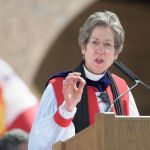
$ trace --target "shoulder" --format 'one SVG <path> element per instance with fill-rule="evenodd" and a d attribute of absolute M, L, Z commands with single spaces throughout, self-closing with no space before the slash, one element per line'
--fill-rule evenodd
<path fill-rule="evenodd" d="M 114 74 L 112 74 L 112 76 L 115 81 L 119 83 L 126 84 L 126 81 L 122 78 Z"/>
<path fill-rule="evenodd" d="M 64 72 L 61 72 L 50 77 L 47 82 L 46 84 L 46 88 L 50 82 L 52 84 L 57 84 L 62 83 L 62 81 L 66 78 L 68 74 L 72 72 L 73 71 L 68 71 Z"/>
<path fill-rule="evenodd" d="M 121 91 L 126 91 L 128 88 L 128 86 L 125 80 L 122 78 L 114 74 L 112 74 L 112 76 L 116 83 L 118 87 Z"/>

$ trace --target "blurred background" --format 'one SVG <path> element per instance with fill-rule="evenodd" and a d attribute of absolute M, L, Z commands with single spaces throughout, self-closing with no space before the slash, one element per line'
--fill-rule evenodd
<path fill-rule="evenodd" d="M 0 57 L 9 63 L 17 73 L 25 82 L 33 92 L 40 99 L 42 93 L 44 89 L 47 79 L 54 74 L 66 70 L 70 70 L 79 63 L 81 58 L 80 49 L 78 45 L 78 32 L 83 23 L 88 16 L 96 11 L 100 11 L 109 10 L 114 12 L 118 15 L 123 26 L 126 32 L 126 37 L 123 54 L 122 52 L 119 59 L 131 69 L 135 74 L 139 76 L 142 81 L 150 85 L 149 76 L 150 78 L 150 2 L 143 0 L 140 1 L 132 0 L 61 0 L 0 0 Z M 140 85 L 133 90 L 133 94 L 135 98 L 139 111 L 141 115 L 150 115 L 150 91 L 147 90 Z M 126 79 L 130 87 L 134 84 L 132 82 L 116 69 L 112 67 L 112 71 L 116 72 Z"/>

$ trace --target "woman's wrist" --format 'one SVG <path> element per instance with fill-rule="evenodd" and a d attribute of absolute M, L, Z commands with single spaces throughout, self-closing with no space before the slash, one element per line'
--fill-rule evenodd
<path fill-rule="evenodd" d="M 71 104 L 69 104 L 65 102 L 65 104 L 64 105 L 66 110 L 70 112 L 72 112 L 76 106 L 77 105 Z"/>

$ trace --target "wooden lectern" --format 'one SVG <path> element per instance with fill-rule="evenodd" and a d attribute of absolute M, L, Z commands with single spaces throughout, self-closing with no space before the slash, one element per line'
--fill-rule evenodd
<path fill-rule="evenodd" d="M 59 142 L 53 145 L 53 150 L 150 150 L 150 116 L 131 117 L 127 116 L 117 116 L 116 117 L 114 113 L 106 113 L 102 114 L 98 113 L 97 115 L 96 113 L 95 124 L 93 125 L 88 127 L 73 137 L 64 142 Z"/>

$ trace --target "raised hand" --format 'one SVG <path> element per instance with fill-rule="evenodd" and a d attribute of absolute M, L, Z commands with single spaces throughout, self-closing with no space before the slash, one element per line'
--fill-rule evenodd
<path fill-rule="evenodd" d="M 63 91 L 65 102 L 65 106 L 67 111 L 72 111 L 76 106 L 79 102 L 80 102 L 83 91 L 84 86 L 86 82 L 85 81 L 81 76 L 81 73 L 75 72 L 69 74 L 68 75 L 64 81 L 63 82 Z"/>

